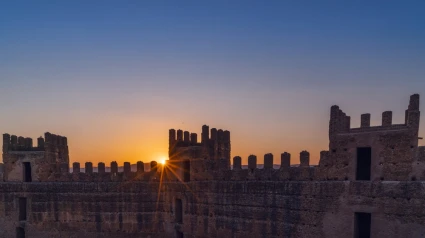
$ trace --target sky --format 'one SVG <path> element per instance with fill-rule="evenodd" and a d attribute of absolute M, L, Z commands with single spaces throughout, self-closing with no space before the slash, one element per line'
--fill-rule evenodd
<path fill-rule="evenodd" d="M 0 1 L 0 132 L 35 138 L 47 132 L 67 136 L 71 162 L 126 162 L 159 160 L 167 155 L 169 128 L 186 130 L 200 134 L 202 124 L 231 131 L 232 156 L 240 155 L 245 165 L 249 154 L 258 155 L 258 163 L 263 163 L 263 154 L 274 153 L 274 164 L 280 164 L 280 153 L 286 151 L 292 154 L 292 163 L 299 163 L 299 151 L 308 150 L 311 155 L 311 164 L 318 164 L 320 150 L 328 149 L 328 124 L 331 105 L 337 105 L 352 118 L 351 125 L 358 128 L 361 113 L 371 113 L 371 125 L 380 125 L 382 111 L 393 110 L 393 123 L 403 123 L 410 94 L 418 93 L 422 96 L 420 136 L 425 136 L 425 1 L 229 1 L 44 1 Z"/>

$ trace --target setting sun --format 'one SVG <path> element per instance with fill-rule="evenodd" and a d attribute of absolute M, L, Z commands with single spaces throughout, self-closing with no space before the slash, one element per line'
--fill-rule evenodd
<path fill-rule="evenodd" d="M 166 163 L 166 159 L 164 158 L 163 158 L 159 160 L 159 163 L 163 165 L 167 164 Z"/>

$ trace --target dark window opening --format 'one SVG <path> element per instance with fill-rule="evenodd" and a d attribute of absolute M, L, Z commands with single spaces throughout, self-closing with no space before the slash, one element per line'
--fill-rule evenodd
<path fill-rule="evenodd" d="M 369 147 L 363 147 L 361 148 L 357 148 L 357 165 L 356 176 L 356 180 L 370 180 L 371 172 L 371 148 Z"/>
<path fill-rule="evenodd" d="M 355 227 L 354 238 L 370 238 L 371 228 L 371 214 L 369 213 L 355 213 Z"/>
<path fill-rule="evenodd" d="M 176 231 L 176 238 L 183 238 L 184 237 L 182 232 L 178 231 Z"/>
<path fill-rule="evenodd" d="M 183 160 L 183 168 L 184 172 L 183 181 L 185 182 L 189 182 L 190 180 L 190 162 L 189 160 L 185 160 L 184 162 Z"/>
<path fill-rule="evenodd" d="M 30 162 L 25 162 L 23 163 L 24 167 L 24 182 L 32 182 L 31 167 L 31 166 Z"/>
<path fill-rule="evenodd" d="M 27 198 L 19 198 L 19 221 L 25 221 L 27 218 Z"/>
<path fill-rule="evenodd" d="M 183 221 L 183 211 L 182 200 L 180 199 L 176 199 L 175 203 L 176 219 L 176 223 L 182 223 Z"/>
<path fill-rule="evenodd" d="M 19 238 L 25 238 L 25 232 L 24 228 L 20 227 L 16 228 L 16 237 Z"/>

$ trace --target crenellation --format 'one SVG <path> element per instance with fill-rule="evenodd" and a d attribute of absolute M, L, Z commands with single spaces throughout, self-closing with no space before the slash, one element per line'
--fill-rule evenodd
<path fill-rule="evenodd" d="M 350 120 L 351 118 L 344 113 L 337 105 L 333 105 L 331 108 L 330 112 L 329 129 L 329 135 L 330 137 L 335 135 L 339 133 L 345 133 L 349 131 L 350 127 Z"/>
<path fill-rule="evenodd" d="M 8 152 L 10 147 L 11 147 L 11 137 L 10 135 L 6 133 L 7 134 L 3 134 L 3 153 L 7 153 Z"/>
<path fill-rule="evenodd" d="M 392 111 L 386 111 L 382 113 L 382 126 L 387 127 L 392 125 Z"/>
<path fill-rule="evenodd" d="M 174 129 L 170 129 L 169 132 L 169 143 L 171 144 L 176 141 L 176 130 Z"/>
<path fill-rule="evenodd" d="M 190 139 L 191 145 L 197 145 L 198 143 L 197 138 L 197 134 L 195 133 L 191 133 L 190 135 Z"/>
<path fill-rule="evenodd" d="M 106 167 L 105 164 L 106 163 L 100 162 L 98 164 L 98 173 L 102 174 L 106 172 L 105 167 Z"/>
<path fill-rule="evenodd" d="M 130 162 L 124 162 L 124 174 L 130 174 L 131 172 L 131 166 Z"/>
<path fill-rule="evenodd" d="M 203 125 L 202 127 L 201 142 L 203 144 L 207 143 L 207 142 L 209 139 L 209 126 L 207 125 Z"/>
<path fill-rule="evenodd" d="M 18 137 L 16 135 L 12 135 L 11 138 L 11 145 L 13 146 L 17 146 L 18 142 Z"/>
<path fill-rule="evenodd" d="M 346 126 L 347 125 L 346 120 L 347 118 L 345 113 L 340 109 L 338 113 L 338 131 L 341 132 L 345 132 Z"/>
<path fill-rule="evenodd" d="M 419 94 L 414 94 L 410 96 L 409 104 L 408 109 L 410 111 L 415 111 L 419 110 L 420 97 Z"/>
<path fill-rule="evenodd" d="M 311 166 L 309 164 L 310 160 L 310 156 L 309 152 L 304 150 L 305 151 L 300 152 L 300 167 L 307 167 Z"/>
<path fill-rule="evenodd" d="M 112 161 L 110 165 L 111 173 L 111 175 L 116 175 L 118 172 L 118 163 L 116 161 Z"/>
<path fill-rule="evenodd" d="M 254 155 L 249 155 L 248 160 L 248 169 L 253 170 L 257 168 L 257 157 Z"/>
<path fill-rule="evenodd" d="M 142 161 L 138 161 L 137 164 L 137 172 L 139 173 L 143 173 L 145 171 L 144 168 L 144 163 Z"/>
<path fill-rule="evenodd" d="M 150 167 L 150 171 L 156 173 L 158 170 L 158 163 L 155 161 L 151 161 L 150 163 L 151 169 Z"/>
<path fill-rule="evenodd" d="M 73 172 L 74 174 L 79 173 L 80 173 L 80 163 L 78 162 L 74 162 L 73 165 Z"/>
<path fill-rule="evenodd" d="M 264 169 L 273 169 L 273 155 L 272 153 L 268 153 L 264 155 Z"/>
<path fill-rule="evenodd" d="M 230 131 L 226 130 L 224 130 L 223 135 L 223 157 L 230 160 L 231 154 L 231 144 L 230 135 Z"/>
<path fill-rule="evenodd" d="M 19 136 L 18 139 L 18 147 L 21 148 L 25 148 L 25 138 L 21 136 Z"/>
<path fill-rule="evenodd" d="M 290 167 L 290 162 L 291 154 L 287 152 L 285 152 L 281 154 L 281 165 L 280 169 L 286 169 Z"/>
<path fill-rule="evenodd" d="M 371 237 L 390 237 L 394 234 L 405 237 L 421 237 L 425 232 L 423 205 L 425 172 L 425 146 L 418 146 L 419 96 L 412 95 L 406 115 L 406 124 L 393 125 L 389 110 L 383 113 L 382 126 L 362 126 L 358 128 L 350 128 L 350 118 L 337 106 L 332 106 L 329 124 L 329 147 L 320 153 L 319 165 L 310 165 L 310 155 L 308 151 L 300 151 L 300 165 L 291 165 L 290 153 L 282 152 L 280 169 L 273 169 L 273 154 L 264 154 L 264 169 L 257 169 L 257 158 L 254 154 L 248 157 L 248 169 L 243 169 L 241 156 L 233 156 L 233 168 L 230 167 L 230 132 L 213 128 L 209 139 L 210 129 L 205 124 L 202 128 L 202 144 L 192 137 L 196 134 L 185 131 L 178 144 L 175 130 L 170 128 L 169 139 L 170 158 L 165 165 L 160 165 L 155 161 L 150 162 L 151 172 L 144 172 L 144 162 L 137 161 L 137 172 L 132 172 L 130 162 L 124 162 L 123 172 L 119 172 L 117 161 L 111 162 L 111 172 L 105 172 L 105 163 L 98 163 L 98 172 L 93 171 L 92 163 L 85 162 L 85 173 L 80 172 L 80 162 L 72 163 L 73 172 L 69 174 L 69 157 L 66 137 L 45 133 L 44 150 L 28 150 L 27 142 L 19 152 L 18 137 L 3 134 L 3 149 L 4 173 L 0 172 L 0 192 L 0 227 L 6 238 L 15 237 L 15 227 L 23 227 L 30 237 L 69 237 L 73 236 L 92 237 L 173 237 L 182 235 L 189 237 L 312 237 L 355 237 L 355 212 L 371 213 Z M 19 205 L 17 200 L 23 196 L 28 197 L 28 221 L 18 221 Z M 357 173 L 359 162 L 370 161 L 370 176 L 359 179 Z M 34 183 L 21 181 L 25 163 L 30 163 Z M 178 210 L 175 205 L 181 203 L 181 222 L 176 221 Z"/>
<path fill-rule="evenodd" d="M 40 149 L 44 149 L 44 138 L 43 137 L 39 137 L 38 139 L 37 137 L 37 147 Z"/>
<path fill-rule="evenodd" d="M 368 113 L 364 113 L 366 114 L 361 114 L 361 124 L 360 126 L 361 128 L 370 127 L 370 119 L 371 115 Z"/>
<path fill-rule="evenodd" d="M 217 134 L 218 132 L 216 128 L 211 128 L 210 140 L 217 141 L 217 138 L 218 134 Z"/>
<path fill-rule="evenodd" d="M 177 131 L 177 141 L 179 142 L 183 141 L 183 131 L 179 129 Z"/>
<path fill-rule="evenodd" d="M 351 127 L 350 124 L 351 126 L 351 118 L 350 116 L 346 116 L 345 119 L 345 132 L 349 132 L 349 131 Z"/>
<path fill-rule="evenodd" d="M 224 143 L 223 139 L 224 135 L 224 131 L 222 129 L 218 129 L 217 132 L 217 139 L 215 145 L 216 145 L 215 150 L 215 159 L 218 159 L 223 158 L 224 154 L 223 155 L 224 150 L 223 152 Z"/>
<path fill-rule="evenodd" d="M 25 138 L 24 141 L 24 148 L 28 150 L 32 149 L 33 145 L 33 143 L 32 138 Z"/>
<path fill-rule="evenodd" d="M 92 162 L 86 162 L 85 165 L 85 173 L 89 174 L 93 173 L 93 166 Z"/>
<path fill-rule="evenodd" d="M 189 131 L 184 131 L 184 142 L 188 144 L 190 143 L 190 135 Z"/>
<path fill-rule="evenodd" d="M 233 170 L 238 170 L 242 169 L 241 162 L 241 157 L 239 156 L 235 156 L 233 159 Z"/>
<path fill-rule="evenodd" d="M 417 94 L 413 94 L 415 95 L 411 95 L 408 108 L 406 112 L 406 120 L 405 118 L 406 124 L 407 126 L 412 129 L 416 136 L 419 128 L 420 115 L 419 106 L 419 95 Z"/>

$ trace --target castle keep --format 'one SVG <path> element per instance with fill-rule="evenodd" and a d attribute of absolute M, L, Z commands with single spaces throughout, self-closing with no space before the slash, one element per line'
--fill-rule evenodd
<path fill-rule="evenodd" d="M 3 134 L 3 164 L 0 168 L 0 238 L 47 237 L 277 237 L 336 237 L 386 237 L 425 237 L 425 146 L 418 146 L 419 134 L 419 95 L 415 94 L 410 97 L 403 124 L 392 124 L 392 111 L 382 112 L 382 126 L 370 126 L 370 114 L 361 115 L 361 128 L 350 128 L 350 118 L 337 106 L 331 106 L 329 125 L 329 149 L 320 153 L 319 165 L 310 165 L 310 154 L 306 151 L 300 152 L 299 159 L 286 152 L 282 153 L 279 160 L 269 153 L 264 155 L 264 168 L 257 168 L 257 156 L 249 155 L 247 169 L 241 165 L 241 158 L 237 156 L 231 158 L 231 140 L 230 131 L 202 126 L 200 141 L 197 134 L 175 129 L 169 130 L 169 159 L 165 166 L 152 161 L 148 171 L 143 162 L 137 162 L 137 169 L 133 171 L 130 163 L 124 162 L 122 172 L 116 162 L 111 162 L 108 170 L 104 163 L 99 163 L 96 170 L 92 163 L 86 161 L 83 173 L 79 163 L 73 163 L 70 171 L 67 138 L 49 133 L 37 139 L 37 146 L 33 146 L 32 139 Z M 272 165 L 280 162 L 280 169 L 274 169 Z M 291 162 L 300 164 L 294 167 Z"/>

